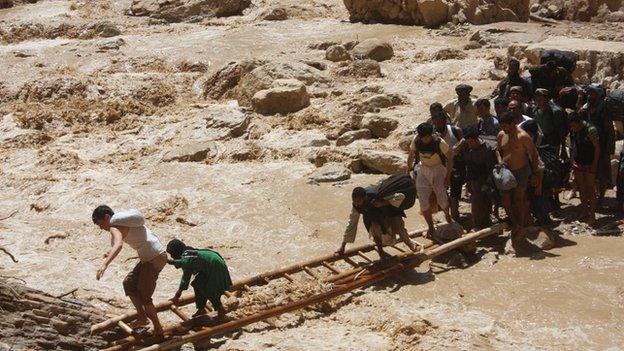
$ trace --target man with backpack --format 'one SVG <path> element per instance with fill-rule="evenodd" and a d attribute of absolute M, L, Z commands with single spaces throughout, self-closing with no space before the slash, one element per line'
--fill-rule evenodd
<path fill-rule="evenodd" d="M 403 174 L 395 174 L 384 180 L 376 186 L 370 186 L 366 188 L 360 187 L 354 188 L 352 192 L 352 208 L 341 246 L 335 253 L 343 255 L 347 243 L 354 243 L 360 215 L 363 216 L 364 224 L 376 244 L 378 253 L 383 260 L 389 255 L 383 251 L 383 245 L 393 245 L 397 234 L 414 253 L 418 248 L 418 244 L 410 239 L 403 219 L 406 215 L 404 211 L 414 206 L 416 195 L 416 191 L 413 181 L 409 175 Z"/>
<path fill-rule="evenodd" d="M 449 203 L 446 188 L 451 183 L 451 172 L 453 168 L 453 153 L 448 144 L 439 135 L 435 134 L 433 125 L 426 123 L 422 123 L 417 128 L 417 135 L 411 143 L 407 164 L 408 168 L 408 172 L 413 169 L 416 175 L 415 183 L 421 211 L 428 225 L 427 237 L 431 237 L 435 231 L 433 220 L 430 201 L 429 200 L 432 193 L 434 192 L 438 205 L 442 210 L 448 223 L 453 222 L 449 212 Z"/>
<path fill-rule="evenodd" d="M 504 97 L 509 98 L 511 93 L 510 89 L 515 86 L 520 86 L 522 88 L 529 98 L 531 98 L 531 91 L 529 83 L 525 79 L 521 77 L 520 72 L 520 62 L 515 58 L 511 58 L 508 63 L 507 77 L 502 80 L 494 91 L 491 96 L 492 98 L 499 97 Z"/>
<path fill-rule="evenodd" d="M 558 155 L 560 154 L 561 144 L 564 142 L 567 135 L 567 123 L 562 109 L 550 100 L 550 92 L 546 89 L 541 88 L 536 90 L 535 95 L 535 105 L 532 109 L 532 117 L 543 133 L 543 139 L 541 140 L 541 144 L 546 144 L 553 148 Z"/>

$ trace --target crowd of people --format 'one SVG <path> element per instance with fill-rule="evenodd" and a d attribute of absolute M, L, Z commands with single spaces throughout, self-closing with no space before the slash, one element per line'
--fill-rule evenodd
<path fill-rule="evenodd" d="M 382 248 L 384 243 L 392 242 L 397 234 L 411 249 L 417 245 L 410 240 L 403 222 L 405 211 L 415 202 L 409 199 L 417 196 L 421 212 L 428 226 L 427 238 L 436 233 L 432 213 L 442 211 L 448 223 L 460 220 L 459 202 L 466 193 L 471 206 L 471 228 L 482 229 L 492 225 L 492 216 L 499 220 L 499 205 L 504 208 L 511 231 L 511 243 L 515 251 L 526 249 L 528 245 L 524 229 L 529 226 L 552 225 L 551 212 L 560 208 L 560 193 L 565 189 L 570 189 L 568 196 L 581 195 L 577 218 L 592 226 L 596 225 L 596 207 L 604 205 L 605 190 L 613 187 L 612 181 L 611 160 L 615 150 L 616 132 L 613 120 L 622 118 L 608 102 L 606 89 L 597 84 L 576 87 L 572 78 L 574 66 L 565 56 L 559 55 L 529 69 L 530 77 L 524 79 L 518 59 L 509 59 L 507 74 L 489 97 L 476 99 L 471 96 L 473 88 L 465 83 L 456 87 L 456 98 L 445 105 L 436 102 L 430 105 L 430 120 L 417 126 L 407 161 L 407 175 L 390 177 L 379 185 L 355 188 L 352 193 L 353 209 L 338 254 L 344 253 L 346 243 L 354 242 L 357 225 L 361 214 L 382 258 L 386 256 Z M 618 209 L 622 210 L 624 192 L 622 184 L 618 184 Z M 410 179 L 412 187 L 406 185 Z M 624 179 L 620 174 L 618 182 Z"/>

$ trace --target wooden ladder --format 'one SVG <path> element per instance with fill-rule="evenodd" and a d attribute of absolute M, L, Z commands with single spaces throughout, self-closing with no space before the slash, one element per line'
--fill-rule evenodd
<path fill-rule="evenodd" d="M 419 253 L 411 252 L 404 243 L 385 247 L 394 250 L 394 258 L 383 262 L 379 261 L 374 245 L 365 245 L 346 250 L 344 255 L 333 254 L 262 274 L 236 282 L 225 295 L 240 297 L 254 293 L 252 287 L 265 285 L 275 280 L 282 280 L 287 284 L 299 284 L 305 280 L 317 281 L 321 283 L 332 283 L 328 290 L 275 307 L 258 311 L 240 318 L 209 326 L 204 317 L 191 318 L 178 308 L 194 302 L 194 295 L 183 296 L 176 306 L 170 300 L 155 306 L 158 313 L 170 311 L 180 318 L 181 322 L 165 329 L 166 339 L 150 336 L 143 337 L 135 334 L 127 324 L 136 319 L 136 313 L 127 313 L 92 326 L 91 333 L 97 333 L 118 327 L 125 332 L 126 336 L 116 341 L 106 350 L 115 351 L 135 349 L 146 350 L 168 350 L 175 349 L 184 344 L 201 341 L 237 330 L 245 326 L 322 302 L 375 283 L 406 270 L 411 269 L 432 258 L 487 236 L 501 232 L 507 227 L 503 224 L 498 224 L 492 227 L 473 233 L 468 234 L 461 238 L 443 245 L 429 244 L 425 245 L 426 251 Z M 423 230 L 409 234 L 412 238 L 421 235 Z"/>

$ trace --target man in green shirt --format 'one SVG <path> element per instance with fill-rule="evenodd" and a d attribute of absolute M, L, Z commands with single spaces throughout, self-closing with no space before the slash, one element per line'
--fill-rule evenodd
<path fill-rule="evenodd" d="M 188 246 L 178 239 L 172 239 L 167 246 L 167 251 L 173 259 L 168 262 L 178 268 L 183 270 L 183 274 L 179 288 L 172 300 L 175 304 L 178 302 L 182 292 L 188 288 L 192 275 L 196 276 L 191 284 L 194 288 L 197 311 L 193 316 L 194 317 L 206 314 L 206 304 L 209 299 L 213 307 L 218 313 L 218 319 L 222 319 L 226 313 L 220 300 L 221 296 L 231 287 L 232 283 L 227 266 L 221 255 L 214 251 L 210 250 L 198 250 Z"/>

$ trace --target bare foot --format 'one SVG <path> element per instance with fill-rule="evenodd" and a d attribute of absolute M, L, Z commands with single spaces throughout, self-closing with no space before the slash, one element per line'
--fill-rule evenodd
<path fill-rule="evenodd" d="M 431 239 L 432 238 L 434 233 L 435 233 L 435 229 L 433 228 L 429 228 L 431 229 L 427 229 L 429 230 L 423 234 L 423 237 L 429 239 Z"/>

